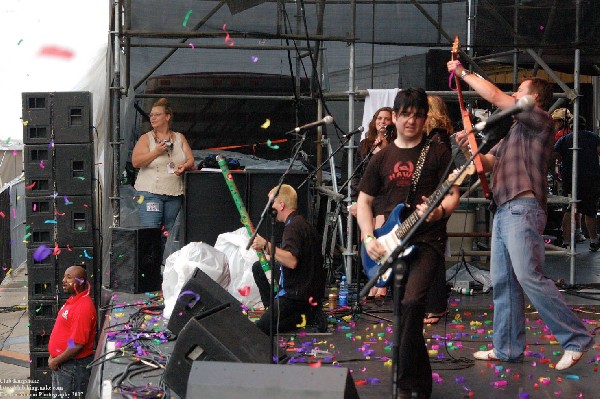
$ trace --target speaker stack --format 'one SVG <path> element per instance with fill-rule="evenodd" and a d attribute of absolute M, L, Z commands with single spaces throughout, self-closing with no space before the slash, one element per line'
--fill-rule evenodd
<path fill-rule="evenodd" d="M 78 264 L 87 270 L 91 296 L 96 298 L 99 274 L 94 260 L 95 254 L 96 199 L 94 195 L 94 150 L 92 136 L 92 98 L 90 92 L 44 92 L 40 93 L 22 93 L 22 106 L 26 208 L 26 236 L 28 277 L 31 366 L 30 364 L 31 380 L 42 386 L 51 385 L 51 375 L 48 366 L 47 345 L 58 311 L 68 297 L 62 290 L 61 282 L 66 268 Z"/>

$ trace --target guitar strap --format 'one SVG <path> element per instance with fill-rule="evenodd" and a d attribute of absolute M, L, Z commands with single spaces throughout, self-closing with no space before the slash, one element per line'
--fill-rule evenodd
<path fill-rule="evenodd" d="M 426 157 L 427 157 L 431 142 L 428 139 L 425 144 L 421 150 L 417 163 L 416 167 L 411 180 L 411 184 L 409 192 L 407 195 L 407 200 L 404 202 L 409 205 L 411 205 L 416 191 L 416 186 L 420 178 Z"/>

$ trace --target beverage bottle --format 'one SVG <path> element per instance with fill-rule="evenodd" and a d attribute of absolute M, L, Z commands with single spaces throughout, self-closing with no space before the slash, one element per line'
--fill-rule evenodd
<path fill-rule="evenodd" d="M 348 284 L 346 280 L 346 276 L 342 276 L 340 283 L 338 295 L 338 304 L 340 307 L 343 306 L 348 306 Z"/>

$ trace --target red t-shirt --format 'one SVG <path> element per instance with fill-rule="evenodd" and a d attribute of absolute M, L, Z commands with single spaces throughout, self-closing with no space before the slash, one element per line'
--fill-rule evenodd
<path fill-rule="evenodd" d="M 85 291 L 69 298 L 60 310 L 50 337 L 48 347 L 50 355 L 55 357 L 65 351 L 69 346 L 72 347 L 76 344 L 80 344 L 84 347 L 76 354 L 75 359 L 81 359 L 94 353 L 93 349 L 96 333 L 96 326 L 97 316 L 95 307 L 87 291 Z"/>

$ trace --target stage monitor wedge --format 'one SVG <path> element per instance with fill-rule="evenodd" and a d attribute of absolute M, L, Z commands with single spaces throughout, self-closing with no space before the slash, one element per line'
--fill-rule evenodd
<path fill-rule="evenodd" d="M 191 318 L 199 315 L 211 309 L 227 304 L 237 309 L 241 309 L 242 305 L 239 301 L 201 270 L 197 267 L 192 276 L 182 288 L 176 302 L 170 320 L 169 318 L 168 329 L 178 335 Z M 197 297 L 192 295 L 184 295 L 184 293 L 193 293 L 198 295 Z"/>
<path fill-rule="evenodd" d="M 200 361 L 205 362 L 221 361 L 251 363 L 270 363 L 270 338 L 259 329 L 242 313 L 240 308 L 234 307 L 226 303 L 190 319 L 177 338 L 174 351 L 169 360 L 163 377 L 166 384 L 182 398 L 186 397 L 186 391 L 192 363 Z M 190 398 L 203 397 L 196 395 L 189 395 Z M 172 318 L 178 316 L 173 313 Z"/>
<path fill-rule="evenodd" d="M 307 398 L 316 399 L 358 399 L 358 394 L 353 379 L 347 368 L 322 366 L 318 368 L 314 368 L 304 365 L 247 364 L 239 363 L 213 362 L 193 362 L 188 380 L 187 393 L 189 398 L 217 399 L 226 398 L 265 399 L 303 399 Z"/>

